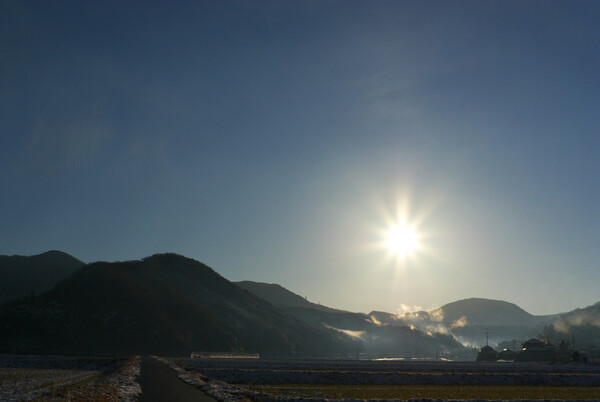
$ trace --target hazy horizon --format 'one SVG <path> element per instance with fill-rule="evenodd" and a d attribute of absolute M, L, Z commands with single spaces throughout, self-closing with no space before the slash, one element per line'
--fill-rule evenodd
<path fill-rule="evenodd" d="M 600 96 L 599 3 L 555 1 L 452 2 L 418 1 L 179 2 L 172 4 L 152 2 L 3 1 L 0 5 L 0 45 L 4 62 L 0 64 L 0 179 L 6 196 L 0 197 L 0 254 L 32 255 L 57 248 L 87 262 L 131 260 L 170 250 L 205 263 L 231 281 L 249 280 L 279 284 L 322 305 L 353 311 L 399 311 L 417 306 L 428 310 L 456 300 L 477 297 L 509 301 L 538 316 L 566 311 L 598 303 L 600 218 L 600 140 L 598 136 Z M 391 229 L 404 222 L 413 229 L 417 247 L 401 257 L 385 242 Z"/>

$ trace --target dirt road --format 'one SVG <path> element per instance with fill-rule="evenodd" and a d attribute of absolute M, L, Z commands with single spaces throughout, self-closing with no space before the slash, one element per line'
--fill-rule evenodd
<path fill-rule="evenodd" d="M 170 401 L 176 402 L 193 401 L 216 402 L 216 400 L 208 396 L 201 390 L 191 385 L 184 382 L 178 378 L 176 372 L 164 364 L 150 357 L 142 357 L 140 370 L 141 370 L 138 380 L 142 389 L 142 393 L 139 400 L 143 402 L 153 401 L 151 402 Z"/>

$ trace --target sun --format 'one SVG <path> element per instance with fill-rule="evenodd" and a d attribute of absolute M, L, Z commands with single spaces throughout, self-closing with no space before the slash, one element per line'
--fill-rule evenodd
<path fill-rule="evenodd" d="M 418 238 L 413 228 L 403 223 L 401 223 L 391 228 L 387 235 L 386 244 L 390 251 L 399 257 L 404 257 L 414 252 L 418 247 Z"/>

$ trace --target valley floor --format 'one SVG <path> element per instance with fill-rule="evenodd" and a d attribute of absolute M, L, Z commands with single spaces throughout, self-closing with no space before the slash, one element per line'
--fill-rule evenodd
<path fill-rule="evenodd" d="M 180 372 L 180 377 L 197 384 L 221 400 L 247 399 L 254 400 L 281 400 L 286 401 L 307 398 L 318 400 L 331 399 L 343 400 L 388 399 L 484 400 L 600 400 L 600 366 L 513 363 L 382 361 L 324 361 L 233 359 L 168 359 Z"/>
<path fill-rule="evenodd" d="M 158 357 L 102 358 L 0 355 L 0 401 L 38 400 L 168 401 L 277 401 L 286 402 L 304 400 L 316 401 L 337 400 L 531 400 L 600 400 L 600 366 L 572 364 L 558 365 L 523 363 L 499 363 L 412 361 L 218 359 L 162 358 Z"/>

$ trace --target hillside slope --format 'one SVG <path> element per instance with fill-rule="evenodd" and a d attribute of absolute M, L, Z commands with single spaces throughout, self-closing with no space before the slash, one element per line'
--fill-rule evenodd
<path fill-rule="evenodd" d="M 160 254 L 138 261 L 111 263 L 101 262 L 90 264 L 56 286 L 53 290 L 31 300 L 9 303 L 0 310 L 0 348 L 2 352 L 114 354 L 147 353 L 186 355 L 193 350 L 216 351 L 257 352 L 264 356 L 301 357 L 334 355 L 345 352 L 349 339 L 342 334 L 314 327 L 283 313 L 270 304 L 234 285 L 202 263 L 174 254 Z"/>
<path fill-rule="evenodd" d="M 371 357 L 435 357 L 437 352 L 447 353 L 456 357 L 463 357 L 470 351 L 465 348 L 450 335 L 423 330 L 399 323 L 392 325 L 381 323 L 373 316 L 364 314 L 338 310 L 309 302 L 300 296 L 278 285 L 246 281 L 237 284 L 258 296 L 267 300 L 290 315 L 312 325 L 332 329 L 340 333 L 349 335 L 357 341 L 356 349 Z"/>
<path fill-rule="evenodd" d="M 454 322 L 465 316 L 469 324 L 488 325 L 522 325 L 527 326 L 534 325 L 539 323 L 539 319 L 535 316 L 527 312 L 515 304 L 504 301 L 480 298 L 470 298 L 449 303 L 441 307 L 442 317 L 445 322 Z"/>
<path fill-rule="evenodd" d="M 50 289 L 61 280 L 65 279 L 78 269 L 85 265 L 85 263 L 66 253 L 54 250 L 37 255 L 31 256 L 22 256 L 16 255 L 12 256 L 0 255 L 0 302 L 18 298 L 29 297 L 33 294 L 38 294 Z"/>
<path fill-rule="evenodd" d="M 301 296 L 290 291 L 281 285 L 250 281 L 242 281 L 238 282 L 233 282 L 238 286 L 263 299 L 275 306 L 281 308 L 294 308 L 298 307 L 303 308 L 308 308 L 322 311 L 335 312 L 341 312 L 341 310 L 337 310 L 332 308 L 313 303 L 302 297 Z"/>
<path fill-rule="evenodd" d="M 422 311 L 393 314 L 381 312 L 373 312 L 369 314 L 382 323 L 390 325 L 411 325 L 422 330 L 446 333 L 450 334 L 463 343 L 480 346 L 485 345 L 489 337 L 489 343 L 493 345 L 498 342 L 515 339 L 522 340 L 538 336 L 543 330 L 545 325 L 554 319 L 556 315 L 538 316 L 532 315 L 513 303 L 503 301 L 480 298 L 470 298 L 449 303 L 437 309 L 430 311 Z"/>
<path fill-rule="evenodd" d="M 544 328 L 544 335 L 553 342 L 557 342 L 564 340 L 570 343 L 574 340 L 578 348 L 584 347 L 597 349 L 600 344 L 600 302 L 593 305 L 561 314 Z"/>

